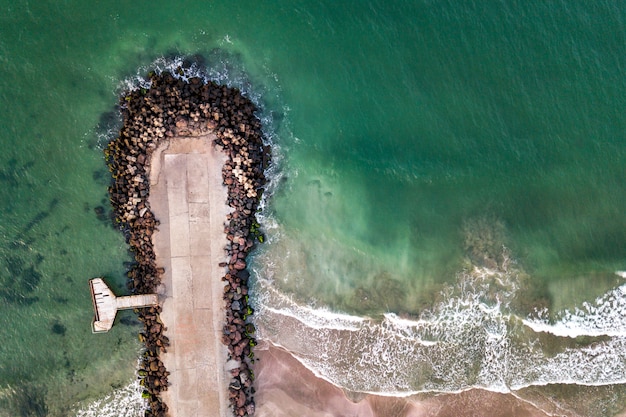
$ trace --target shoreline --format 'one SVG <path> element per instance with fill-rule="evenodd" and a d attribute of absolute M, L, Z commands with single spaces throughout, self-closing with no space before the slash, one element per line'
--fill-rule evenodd
<path fill-rule="evenodd" d="M 127 92 L 119 99 L 123 123 L 119 137 L 110 142 L 105 150 L 106 159 L 113 178 L 109 191 L 117 225 L 124 234 L 135 260 L 128 273 L 128 286 L 132 294 L 159 293 L 168 295 L 163 277 L 170 271 L 157 254 L 153 242 L 161 230 L 157 228 L 160 224 L 151 208 L 150 193 L 151 158 L 161 143 L 178 138 L 193 140 L 213 134 L 212 142 L 203 145 L 220 149 L 224 157 L 219 173 L 227 192 L 225 201 L 218 203 L 212 199 L 208 215 L 214 215 L 215 207 L 222 205 L 233 210 L 222 219 L 214 219 L 213 224 L 223 224 L 224 248 L 216 248 L 214 254 L 223 250 L 223 256 L 211 256 L 212 267 L 221 277 L 221 281 L 209 283 L 222 291 L 212 291 L 214 301 L 222 298 L 220 312 L 211 311 L 215 330 L 219 331 L 221 318 L 221 341 L 227 356 L 215 359 L 216 364 L 228 365 L 228 387 L 221 387 L 220 401 L 231 404 L 221 409 L 230 408 L 235 416 L 254 415 L 253 367 L 254 328 L 250 320 L 253 311 L 248 302 L 248 286 L 247 255 L 257 242 L 263 241 L 255 215 L 265 181 L 264 172 L 269 159 L 269 148 L 263 145 L 261 123 L 255 115 L 256 106 L 237 90 L 195 77 L 187 78 L 186 69 L 178 67 L 175 75 L 168 72 L 147 74 L 152 86 Z M 145 347 L 139 371 L 140 382 L 144 389 L 143 396 L 148 402 L 147 416 L 176 416 L 176 409 L 169 412 L 166 402 L 170 374 L 163 360 L 168 348 L 176 349 L 176 340 L 170 341 L 162 316 L 167 297 L 156 307 L 137 309 L 138 317 L 144 324 L 144 330 L 138 337 Z M 161 165 L 153 167 L 155 173 L 161 169 Z M 176 233 L 174 239 L 185 239 Z"/>
<path fill-rule="evenodd" d="M 285 349 L 264 341 L 260 343 L 257 353 L 260 360 L 258 365 L 259 379 L 257 398 L 259 404 L 257 417 L 288 417 L 294 415 L 305 415 L 309 417 L 322 417 L 344 415 L 357 415 L 363 417 L 424 417 L 428 416 L 447 417 L 472 417 L 489 415 L 495 417 L 550 417 L 547 413 L 539 409 L 532 404 L 513 395 L 494 392 L 475 388 L 464 392 L 416 395 L 403 397 L 358 393 L 347 395 L 345 391 L 328 381 L 316 375 Z"/>

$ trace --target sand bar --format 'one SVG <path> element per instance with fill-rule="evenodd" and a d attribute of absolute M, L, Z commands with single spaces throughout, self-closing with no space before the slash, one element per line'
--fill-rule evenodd
<path fill-rule="evenodd" d="M 228 350 L 221 342 L 223 324 L 225 320 L 222 297 L 223 289 L 223 269 L 217 264 L 227 260 L 224 248 L 228 243 L 224 234 L 224 221 L 230 210 L 226 204 L 227 190 L 222 183 L 221 169 L 227 157 L 213 146 L 213 134 L 196 138 L 180 137 L 163 141 L 152 155 L 150 166 L 150 207 L 161 224 L 153 237 L 157 265 L 165 269 L 159 293 L 163 308 L 160 316 L 171 344 L 166 353 L 159 355 L 170 375 L 168 390 L 162 393 L 163 400 L 169 407 L 168 414 L 172 417 L 232 416 L 227 396 L 229 376 L 224 368 Z"/>

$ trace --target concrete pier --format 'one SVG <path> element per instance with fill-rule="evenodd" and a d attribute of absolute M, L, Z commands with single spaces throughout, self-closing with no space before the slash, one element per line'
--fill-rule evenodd
<path fill-rule="evenodd" d="M 224 231 L 224 223 L 229 210 L 225 203 L 228 191 L 222 184 L 221 168 L 225 162 L 225 156 L 213 147 L 213 136 L 196 138 L 174 138 L 164 143 L 152 154 L 149 199 L 151 209 L 160 221 L 159 229 L 153 236 L 157 265 L 165 270 L 162 279 L 163 289 L 160 295 L 163 307 L 160 317 L 167 329 L 164 334 L 169 338 L 170 346 L 160 357 L 168 371 L 170 386 L 161 396 L 169 408 L 168 417 L 232 417 L 233 413 L 229 408 L 227 384 L 230 376 L 225 367 L 228 351 L 221 341 L 225 318 L 222 277 L 224 272 L 218 263 L 229 261 L 224 247 L 228 244 Z"/>
<path fill-rule="evenodd" d="M 158 304 L 158 294 L 147 294 L 128 296 L 116 297 L 107 285 L 102 278 L 94 278 L 89 281 L 91 293 L 95 314 L 94 320 L 92 324 L 92 333 L 108 332 L 113 325 L 118 310 L 139 308 L 144 307 L 153 306 Z"/>

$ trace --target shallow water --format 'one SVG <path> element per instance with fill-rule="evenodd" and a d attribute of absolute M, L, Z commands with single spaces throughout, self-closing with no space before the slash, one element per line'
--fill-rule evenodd
<path fill-rule="evenodd" d="M 582 3 L 519 1 L 485 5 L 463 2 L 273 2 L 270 6 L 249 2 L 187 2 L 184 6 L 163 2 L 49 3 L 0 0 L 0 101 L 4 110 L 0 123 L 0 337 L 0 415 L 66 415 L 82 401 L 88 403 L 129 385 L 139 349 L 136 320 L 128 312 L 109 335 L 91 335 L 87 278 L 103 275 L 123 294 L 128 257 L 122 236 L 107 221 L 107 172 L 100 149 L 116 126 L 114 107 L 119 92 L 161 56 L 201 55 L 212 78 L 240 87 L 258 103 L 275 150 L 274 181 L 261 219 L 269 241 L 255 255 L 260 335 L 297 352 L 306 364 L 333 382 L 353 390 L 394 392 L 445 391 L 474 386 L 503 391 L 547 382 L 564 383 L 563 369 L 582 369 L 566 383 L 612 384 L 612 411 L 623 407 L 624 360 L 623 279 L 613 273 L 626 268 L 625 117 L 626 16 L 621 1 Z M 357 331 L 376 340 L 339 365 L 345 350 L 334 351 L 321 333 Z M 287 319 L 303 333 L 317 338 L 328 355 L 321 363 L 315 352 L 303 352 L 276 324 Z M 441 369 L 409 368 L 401 375 L 391 363 L 406 343 Z M 463 375 L 441 379 L 450 370 L 438 358 L 452 353 L 453 359 L 471 355 Z M 368 375 L 383 365 L 390 371 L 377 386 L 368 383 Z M 357 379 L 344 375 L 356 362 L 361 366 Z M 485 282 L 502 281 L 486 289 L 475 283 L 477 275 Z M 528 355 L 534 368 L 515 371 Z M 582 387 L 579 395 L 608 399 Z M 495 380 L 485 379 L 493 366 L 500 367 Z M 339 330 L 336 313 L 349 323 Z M 574 395 L 562 394 L 566 410 Z M 420 347 L 416 339 L 440 344 Z M 590 339 L 569 339 L 564 333 Z"/>

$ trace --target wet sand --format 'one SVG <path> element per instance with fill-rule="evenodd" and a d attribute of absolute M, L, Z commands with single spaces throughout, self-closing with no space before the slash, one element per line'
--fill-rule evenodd
<path fill-rule="evenodd" d="M 495 393 L 476 389 L 457 394 L 444 394 L 423 399 L 388 397 L 373 395 L 367 395 L 355 402 L 351 401 L 341 389 L 322 379 L 317 377 L 283 349 L 270 345 L 264 342 L 257 347 L 256 356 L 259 360 L 256 365 L 257 387 L 257 417 L 344 417 L 348 416 L 371 417 L 549 417 L 547 414 L 512 395 Z"/>
<path fill-rule="evenodd" d="M 223 270 L 218 264 L 228 259 L 224 248 L 227 243 L 223 225 L 230 208 L 226 205 L 227 189 L 222 184 L 221 169 L 227 157 L 214 148 L 212 134 L 197 138 L 175 138 L 162 142 L 152 156 L 150 167 L 150 204 L 155 217 L 160 220 L 159 231 L 153 236 L 157 265 L 165 269 L 159 294 L 163 309 L 160 316 L 171 344 L 166 353 L 159 355 L 170 375 L 170 386 L 161 396 L 169 408 L 168 414 L 173 417 L 231 416 L 227 394 L 229 377 L 224 369 L 228 350 L 221 344 L 222 328 L 225 318 L 222 296 L 222 280 Z"/>

